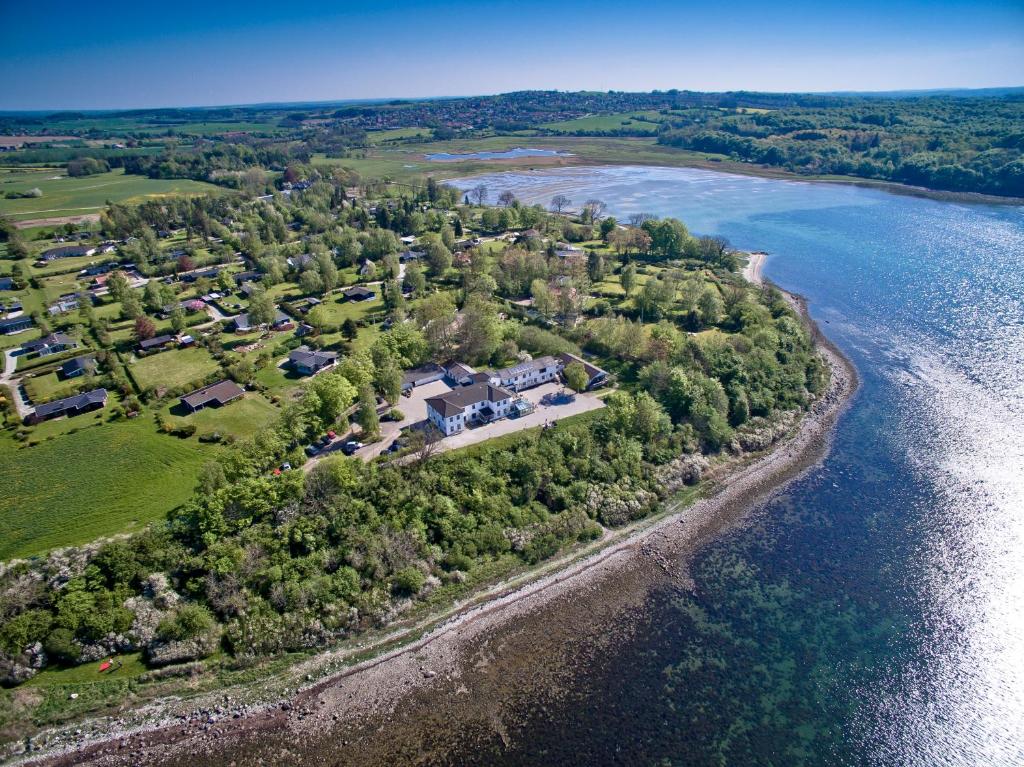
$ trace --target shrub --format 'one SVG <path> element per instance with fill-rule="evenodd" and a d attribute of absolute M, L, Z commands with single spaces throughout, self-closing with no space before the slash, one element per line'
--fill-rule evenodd
<path fill-rule="evenodd" d="M 404 415 L 402 411 L 397 408 L 392 408 L 389 413 L 389 419 L 392 421 L 400 421 L 404 419 Z"/>
<path fill-rule="evenodd" d="M 183 606 L 173 615 L 163 619 L 157 627 L 157 637 L 164 641 L 180 641 L 198 638 L 208 633 L 214 627 L 214 621 L 212 616 L 206 608 L 196 604 L 188 604 Z"/>
<path fill-rule="evenodd" d="M 44 642 L 44 648 L 48 656 L 56 659 L 60 662 L 71 664 L 76 662 L 81 654 L 81 649 L 74 641 L 74 636 L 70 629 L 63 628 L 57 628 L 49 634 Z"/>
<path fill-rule="evenodd" d="M 396 593 L 408 595 L 413 595 L 419 592 L 423 587 L 426 581 L 426 576 L 419 570 L 414 567 L 407 567 L 395 574 L 393 581 L 393 588 Z"/>

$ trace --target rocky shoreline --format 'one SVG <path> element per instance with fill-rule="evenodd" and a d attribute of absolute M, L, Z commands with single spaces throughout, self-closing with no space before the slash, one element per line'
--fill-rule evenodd
<path fill-rule="evenodd" d="M 164 701 L 134 716 L 110 720 L 90 733 L 82 729 L 49 739 L 42 753 L 23 753 L 19 761 L 35 764 L 149 765 L 292 764 L 387 764 L 430 761 L 443 755 L 453 739 L 478 738 L 507 743 L 518 707 L 559 694 L 581 662 L 631 630 L 623 616 L 638 608 L 654 587 L 689 587 L 688 558 L 700 545 L 746 515 L 751 508 L 818 463 L 828 453 L 834 424 L 857 388 L 857 374 L 851 363 L 820 333 L 799 296 L 786 295 L 812 329 L 819 350 L 831 369 L 830 383 L 787 441 L 730 472 L 713 495 L 679 510 L 672 509 L 620 534 L 594 553 L 564 557 L 528 580 L 496 586 L 416 639 L 355 665 L 342 668 L 342 652 L 325 653 L 295 667 L 289 675 L 295 686 L 281 689 L 277 703 L 248 703 L 223 694 L 185 702 Z M 747 278 L 759 284 L 762 259 L 752 259 Z"/>

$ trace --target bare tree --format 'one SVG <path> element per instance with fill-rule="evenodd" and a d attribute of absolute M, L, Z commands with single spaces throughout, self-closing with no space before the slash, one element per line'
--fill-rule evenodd
<path fill-rule="evenodd" d="M 499 205 L 507 208 L 513 205 L 516 201 L 515 195 L 511 191 L 507 190 L 499 194 L 498 201 Z"/>
<path fill-rule="evenodd" d="M 434 455 L 440 451 L 441 443 L 443 436 L 440 431 L 433 423 L 427 422 L 420 428 L 411 430 L 410 441 L 417 466 L 421 466 Z"/>
<path fill-rule="evenodd" d="M 559 194 L 552 198 L 550 205 L 550 210 L 556 214 L 560 214 L 571 204 L 571 200 L 564 195 Z"/>
<path fill-rule="evenodd" d="M 639 227 L 647 221 L 656 219 L 656 217 L 648 213 L 641 212 L 632 214 L 628 218 L 628 222 L 631 227 Z"/>
<path fill-rule="evenodd" d="M 607 210 L 607 204 L 598 199 L 589 199 L 584 206 L 584 215 L 592 221 L 597 221 L 601 219 Z"/>
<path fill-rule="evenodd" d="M 484 204 L 488 196 L 489 191 L 485 184 L 479 184 L 471 189 L 469 193 L 470 199 L 474 201 L 476 205 L 480 206 Z"/>

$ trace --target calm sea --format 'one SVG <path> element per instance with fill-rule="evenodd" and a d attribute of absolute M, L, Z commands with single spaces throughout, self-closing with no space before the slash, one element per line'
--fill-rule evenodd
<path fill-rule="evenodd" d="M 641 212 L 681 218 L 695 233 L 724 235 L 738 248 L 768 250 L 767 277 L 806 296 L 822 329 L 856 362 L 864 385 L 839 425 L 834 450 L 821 466 L 699 553 L 693 564 L 695 590 L 652 593 L 634 640 L 578 683 L 563 710 L 544 709 L 514 733 L 510 750 L 452 755 L 455 761 L 496 764 L 787 765 L 793 764 L 1024 765 L 1024 369 L 1024 208 L 942 202 L 841 185 L 790 182 L 683 169 L 616 167 L 496 174 L 455 183 L 464 187 L 486 183 L 492 199 L 508 188 L 524 201 L 545 203 L 562 193 L 578 204 L 597 197 L 619 218 Z"/>

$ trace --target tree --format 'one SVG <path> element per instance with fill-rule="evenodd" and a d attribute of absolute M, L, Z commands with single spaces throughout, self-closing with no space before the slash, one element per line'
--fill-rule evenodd
<path fill-rule="evenodd" d="M 609 242 L 609 237 L 613 231 L 615 231 L 618 225 L 616 219 L 613 217 L 608 217 L 601 220 L 600 227 L 600 236 L 605 242 Z"/>
<path fill-rule="evenodd" d="M 607 209 L 607 204 L 598 199 L 590 199 L 585 204 L 581 214 L 583 220 L 590 222 L 599 221 Z"/>
<path fill-rule="evenodd" d="M 620 283 L 626 296 L 628 297 L 636 283 L 636 268 L 634 264 L 628 264 L 621 270 L 620 277 Z"/>
<path fill-rule="evenodd" d="M 564 195 L 559 194 L 553 197 L 550 203 L 550 210 L 555 213 L 560 215 L 571 203 L 570 199 Z"/>
<path fill-rule="evenodd" d="M 322 332 L 327 324 L 327 314 L 322 305 L 316 305 L 306 315 L 306 322 L 318 332 Z"/>
<path fill-rule="evenodd" d="M 567 385 L 576 392 L 581 392 L 585 391 L 589 382 L 589 378 L 583 365 L 578 362 L 574 362 L 565 367 L 563 372 Z"/>
<path fill-rule="evenodd" d="M 545 317 L 549 317 L 553 315 L 555 311 L 555 301 L 547 282 L 541 279 L 536 279 L 531 282 L 530 290 L 533 301 L 533 308 L 541 315 Z"/>
<path fill-rule="evenodd" d="M 178 273 L 193 271 L 196 268 L 193 260 L 187 255 L 183 254 L 178 259 L 176 265 Z"/>
<path fill-rule="evenodd" d="M 416 263 L 407 265 L 403 281 L 404 287 L 412 292 L 414 296 L 419 297 L 425 292 L 426 286 L 426 278 L 422 268 Z"/>
<path fill-rule="evenodd" d="M 121 304 L 121 308 L 122 316 L 129 318 L 137 318 L 143 314 L 143 308 L 138 293 L 130 289 L 125 292 Z"/>
<path fill-rule="evenodd" d="M 452 266 L 452 254 L 444 244 L 436 238 L 431 238 L 427 241 L 426 248 L 426 258 L 431 270 L 435 276 L 441 276 Z"/>
<path fill-rule="evenodd" d="M 144 291 L 144 302 L 145 308 L 151 312 L 155 313 L 160 311 L 164 305 L 163 297 L 159 281 L 155 280 L 150 280 L 146 285 Z"/>
<path fill-rule="evenodd" d="M 366 439 L 373 440 L 379 435 L 379 418 L 376 411 L 376 400 L 372 389 L 368 386 L 361 388 L 359 395 L 359 406 L 357 412 L 357 421 Z"/>
<path fill-rule="evenodd" d="M 170 320 L 172 328 L 175 333 L 181 333 L 185 328 L 187 324 L 185 312 L 181 306 L 175 306 L 170 313 Z"/>
<path fill-rule="evenodd" d="M 107 281 L 108 292 L 115 301 L 122 302 L 129 291 L 130 285 L 128 278 L 122 271 L 118 270 L 111 273 Z"/>
<path fill-rule="evenodd" d="M 276 308 L 272 298 L 264 288 L 258 288 L 251 294 L 248 312 L 251 326 L 269 325 L 274 321 L 276 314 Z"/>
<path fill-rule="evenodd" d="M 444 359 L 450 358 L 454 349 L 454 328 L 456 313 L 456 307 L 450 294 L 446 292 L 438 292 L 425 297 L 415 308 L 414 313 L 418 324 L 423 331 L 432 352 L 436 357 Z"/>
<path fill-rule="evenodd" d="M 355 321 L 350 317 L 344 320 L 341 327 L 341 332 L 346 339 L 350 341 L 356 338 L 358 331 L 358 327 Z"/>
<path fill-rule="evenodd" d="M 512 206 L 517 201 L 514 193 L 509 190 L 506 190 L 501 193 L 498 198 L 498 204 L 506 208 Z"/>
<path fill-rule="evenodd" d="M 316 293 L 323 293 L 324 289 L 324 283 L 319 273 L 314 267 L 303 272 L 300 278 L 299 284 L 301 289 L 305 295 L 310 295 Z"/>
<path fill-rule="evenodd" d="M 478 184 L 469 191 L 469 198 L 474 201 L 477 206 L 482 206 L 487 199 L 489 191 L 486 185 L 482 184 Z"/>
<path fill-rule="evenodd" d="M 136 318 L 134 325 L 134 336 L 136 340 L 140 342 L 154 337 L 156 333 L 156 327 L 153 321 L 145 315 L 141 315 Z"/>

